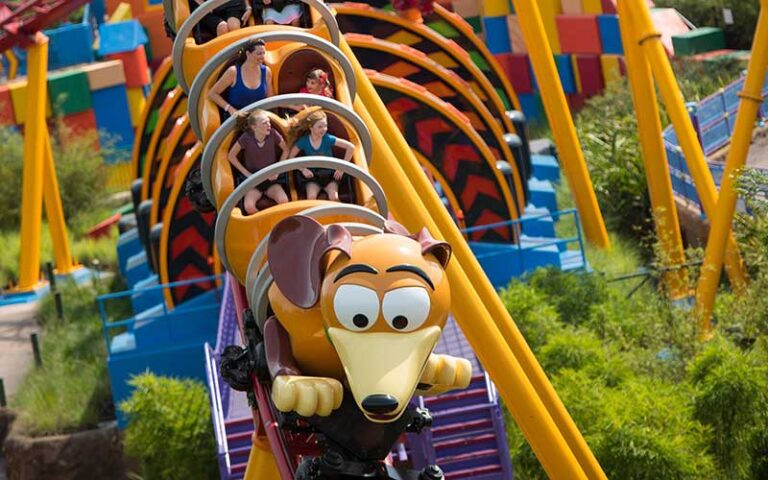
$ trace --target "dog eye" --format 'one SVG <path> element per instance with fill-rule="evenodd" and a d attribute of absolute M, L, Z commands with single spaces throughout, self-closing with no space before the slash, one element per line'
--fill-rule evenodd
<path fill-rule="evenodd" d="M 420 287 L 404 287 L 387 292 L 384 297 L 382 304 L 382 309 L 384 318 L 388 325 L 397 331 L 408 332 L 412 331 L 420 327 L 428 317 L 430 309 L 430 298 L 426 290 Z"/>
<path fill-rule="evenodd" d="M 379 313 L 379 301 L 377 293 L 373 290 L 358 285 L 346 284 L 339 287 L 336 292 L 334 298 L 334 311 L 339 322 L 346 328 L 353 331 L 364 331 L 371 327 L 377 320 Z"/>

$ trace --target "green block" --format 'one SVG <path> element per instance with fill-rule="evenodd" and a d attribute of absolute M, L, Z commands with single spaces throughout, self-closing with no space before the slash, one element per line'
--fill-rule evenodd
<path fill-rule="evenodd" d="M 723 49 L 725 48 L 725 39 L 722 29 L 714 27 L 703 27 L 681 34 L 672 36 L 672 39 L 675 55 L 691 55 Z"/>
<path fill-rule="evenodd" d="M 48 93 L 54 114 L 62 116 L 83 112 L 92 108 L 91 96 L 87 74 L 83 71 L 64 71 L 57 73 L 52 73 L 48 75 Z"/>
<path fill-rule="evenodd" d="M 482 21 L 481 17 L 468 17 L 464 19 L 471 25 L 475 33 L 482 33 L 483 31 Z"/>

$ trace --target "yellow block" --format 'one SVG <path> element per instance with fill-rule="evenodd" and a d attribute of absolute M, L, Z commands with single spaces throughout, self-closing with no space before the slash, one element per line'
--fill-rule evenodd
<path fill-rule="evenodd" d="M 582 7 L 583 13 L 588 14 L 601 14 L 603 13 L 602 9 L 601 0 L 582 0 Z"/>
<path fill-rule="evenodd" d="M 572 15 L 579 15 L 584 13 L 582 4 L 582 0 L 561 0 L 562 13 Z"/>
<path fill-rule="evenodd" d="M 127 88 L 127 94 L 132 125 L 132 126 L 136 127 L 140 119 L 146 104 L 146 99 L 144 95 L 142 87 L 134 87 L 132 88 Z"/>
<path fill-rule="evenodd" d="M 560 0 L 539 0 L 539 6 L 542 18 L 551 49 L 554 54 L 560 54 L 561 52 L 555 17 L 562 12 Z"/>
<path fill-rule="evenodd" d="M 118 189 L 125 190 L 129 189 L 132 181 L 133 181 L 132 172 L 132 163 L 129 161 L 125 162 L 120 162 L 106 165 L 107 177 L 107 184 L 108 188 L 118 190 Z"/>
<path fill-rule="evenodd" d="M 117 7 L 110 17 L 108 23 L 115 23 L 130 20 L 132 19 L 132 9 L 130 4 L 122 2 Z"/>
<path fill-rule="evenodd" d="M 15 116 L 15 121 L 17 125 L 23 124 L 25 120 L 26 110 L 26 106 L 28 105 L 27 94 L 27 79 L 21 79 L 12 81 L 7 83 L 11 96 L 13 108 Z M 52 115 L 52 111 L 49 97 L 46 101 L 46 118 L 50 118 Z"/>
<path fill-rule="evenodd" d="M 583 90 L 579 72 L 578 67 L 578 65 L 575 54 L 574 56 L 571 56 L 572 68 L 575 82 L 577 90 L 580 94 Z"/>
<path fill-rule="evenodd" d="M 509 4 L 507 0 L 484 0 L 482 3 L 482 12 L 483 16 L 489 17 L 494 16 L 504 16 L 510 14 Z"/>
<path fill-rule="evenodd" d="M 620 55 L 610 54 L 602 55 L 600 59 L 601 63 L 604 81 L 607 86 L 621 80 L 620 60 Z"/>

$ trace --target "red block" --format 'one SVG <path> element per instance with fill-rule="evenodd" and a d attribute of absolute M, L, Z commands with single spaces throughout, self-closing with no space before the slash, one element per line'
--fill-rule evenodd
<path fill-rule="evenodd" d="M 108 55 L 107 58 L 122 61 L 126 80 L 126 87 L 131 88 L 138 87 L 142 87 L 150 83 L 148 64 L 144 46 L 140 45 L 137 49 L 127 52 L 112 54 Z"/>
<path fill-rule="evenodd" d="M 524 54 L 507 53 L 495 54 L 495 56 L 511 83 L 516 93 L 520 94 L 533 93 L 533 82 L 528 55 Z"/>
<path fill-rule="evenodd" d="M 601 0 L 602 9 L 604 14 L 615 14 L 617 13 L 616 4 L 616 0 Z"/>
<path fill-rule="evenodd" d="M 0 126 L 13 125 L 15 124 L 15 117 L 13 109 L 12 99 L 8 87 L 5 85 L 0 85 Z"/>
<path fill-rule="evenodd" d="M 581 92 L 584 96 L 590 97 L 601 93 L 604 88 L 604 82 L 602 74 L 602 69 L 599 55 L 576 55 L 576 61 L 582 89 Z"/>
<path fill-rule="evenodd" d="M 562 53 L 598 54 L 602 53 L 602 48 L 599 29 L 596 15 L 558 15 L 556 18 L 557 29 Z"/>
<path fill-rule="evenodd" d="M 65 136 L 59 135 L 59 139 L 62 143 L 66 143 L 68 139 L 72 139 L 77 138 L 89 132 L 97 131 L 97 124 L 94 110 L 90 109 L 82 112 L 61 117 L 61 120 L 69 131 L 69 136 Z M 94 134 L 94 142 L 93 147 L 97 152 L 99 149 L 98 137 Z"/>
<path fill-rule="evenodd" d="M 582 94 L 568 94 L 567 98 L 571 111 L 575 113 L 582 108 L 583 108 L 586 102 L 586 96 Z"/>

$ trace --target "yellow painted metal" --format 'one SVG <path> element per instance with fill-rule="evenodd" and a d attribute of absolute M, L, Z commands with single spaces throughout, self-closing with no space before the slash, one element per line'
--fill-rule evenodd
<path fill-rule="evenodd" d="M 44 153 L 43 168 L 43 197 L 49 230 L 52 240 L 56 270 L 57 275 L 69 274 L 82 267 L 74 262 L 71 253 L 67 231 L 55 168 L 54 160 L 49 137 L 46 129 L 43 140 Z"/>
<path fill-rule="evenodd" d="M 627 66 L 627 73 L 636 114 L 646 176 L 656 227 L 657 236 L 664 255 L 662 261 L 665 266 L 678 268 L 665 274 L 664 281 L 672 299 L 676 300 L 688 297 L 688 278 L 687 271 L 679 267 L 685 263 L 685 257 L 667 159 L 662 137 L 662 131 L 656 94 L 650 67 L 639 46 L 631 40 L 635 38 L 631 11 L 625 2 L 618 2 L 619 19 Z"/>
<path fill-rule="evenodd" d="M 532 64 L 542 95 L 543 104 L 559 151 L 560 159 L 573 194 L 583 225 L 586 238 L 598 248 L 610 248 L 610 242 L 587 168 L 584 157 L 562 86 L 537 2 L 533 0 L 513 0 Z"/>
<path fill-rule="evenodd" d="M 673 124 L 705 213 L 711 218 L 714 214 L 717 200 L 717 191 L 710 172 L 707 166 L 701 146 L 698 141 L 689 115 L 684 105 L 684 101 L 665 50 L 660 40 L 661 36 L 655 29 L 651 19 L 650 12 L 645 0 L 622 0 L 633 13 L 635 40 L 640 44 L 653 73 L 663 100 Z M 725 258 L 726 270 L 733 286 L 738 291 L 743 290 L 747 283 L 746 273 L 734 239 L 730 235 Z"/>
<path fill-rule="evenodd" d="M 450 243 L 454 248 L 455 262 L 449 269 L 452 285 L 456 285 L 462 294 L 456 297 L 454 311 L 469 340 L 499 386 L 500 391 L 551 478 L 586 478 L 600 478 L 606 478 L 583 438 L 532 353 L 459 231 L 447 213 L 422 170 L 346 42 L 342 41 L 340 46 L 352 62 L 358 83 L 358 99 L 354 107 L 371 128 L 376 149 L 370 170 L 388 192 L 399 192 L 390 196 L 390 205 L 398 217 L 410 230 L 424 226 Z"/>
<path fill-rule="evenodd" d="M 16 290 L 20 292 L 31 291 L 40 286 L 40 242 L 42 215 L 43 180 L 45 148 L 44 144 L 47 133 L 45 118 L 45 106 L 47 99 L 47 80 L 48 38 L 41 33 L 36 33 L 34 44 L 28 48 L 27 66 L 28 74 L 26 121 L 24 140 L 24 157 L 21 220 L 21 238 L 19 282 Z"/>
<path fill-rule="evenodd" d="M 711 224 L 704 262 L 696 293 L 696 310 L 700 327 L 700 336 L 706 339 L 711 328 L 711 317 L 723 262 L 728 247 L 727 242 L 735 210 L 737 194 L 733 187 L 740 171 L 745 165 L 752 138 L 752 133 L 759 108 L 763 100 L 761 93 L 768 66 L 768 0 L 762 0 L 761 11 L 759 16 L 747 73 L 738 111 L 730 148 L 726 160 L 726 164 L 715 212 L 711 219 Z"/>
<path fill-rule="evenodd" d="M 483 364 L 492 377 L 505 403 L 528 440 L 550 478 L 574 479 L 587 478 L 524 372 L 521 366 L 511 353 L 481 300 L 462 268 L 464 253 L 456 250 L 456 241 L 448 240 L 454 248 L 454 258 L 448 265 L 447 272 L 453 291 L 452 311 Z M 374 118 L 370 116 L 362 102 L 358 100 L 354 109 L 371 128 L 374 141 L 374 158 L 370 168 L 387 192 L 398 192 L 388 196 L 389 204 L 396 218 L 413 231 L 425 225 L 432 233 L 439 232 L 430 212 L 421 201 L 426 196 L 435 195 L 429 189 L 417 191 L 410 185 L 408 176 L 398 165 L 395 153 L 388 147 L 393 145 L 378 132 Z"/>
<path fill-rule="evenodd" d="M 244 474 L 244 480 L 256 480 L 279 479 L 280 475 L 275 459 L 268 444 L 264 444 L 258 442 L 253 445 L 250 452 L 246 470 Z"/>

